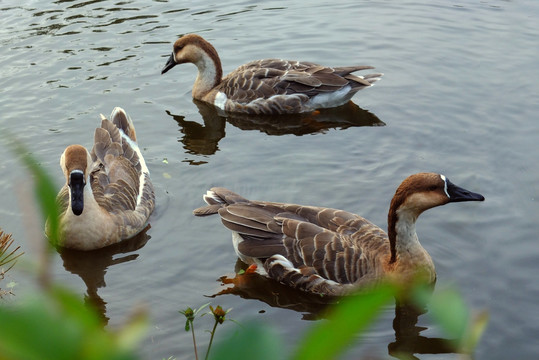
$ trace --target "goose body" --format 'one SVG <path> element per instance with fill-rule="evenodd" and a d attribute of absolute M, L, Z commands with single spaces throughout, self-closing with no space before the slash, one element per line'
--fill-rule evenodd
<path fill-rule="evenodd" d="M 60 235 L 59 244 L 64 247 L 82 250 L 91 250 L 101 248 L 134 236 L 144 229 L 155 204 L 155 196 L 148 169 L 136 141 L 136 133 L 132 122 L 123 109 L 117 107 L 112 112 L 110 121 L 102 115 L 101 127 L 95 129 L 94 144 L 91 152 L 81 145 L 71 145 L 66 148 L 61 157 L 60 164 L 67 182 L 56 197 L 60 207 Z"/>
<path fill-rule="evenodd" d="M 222 111 L 231 113 L 268 114 L 290 114 L 307 112 L 322 108 L 337 107 L 347 102 L 360 90 L 370 86 L 383 75 L 378 73 L 363 76 L 353 75 L 353 72 L 374 68 L 369 66 L 328 67 L 309 62 L 293 61 L 278 59 L 266 59 L 253 61 L 241 66 L 223 78 L 221 62 L 217 52 L 213 46 L 199 35 L 189 34 L 180 38 L 174 43 L 173 51 L 162 71 L 162 75 L 179 63 L 193 63 L 198 67 L 198 73 L 192 92 L 193 98 L 212 104 Z"/>
<path fill-rule="evenodd" d="M 398 188 L 391 202 L 388 217 L 388 233 L 361 216 L 342 210 L 320 207 L 260 201 L 250 201 L 224 188 L 211 188 L 203 198 L 208 205 L 193 211 L 196 216 L 203 216 L 218 213 L 224 225 L 233 232 L 233 242 L 237 254 L 242 261 L 248 264 L 256 264 L 259 272 L 284 284 L 307 292 L 337 296 L 346 294 L 362 286 L 389 277 L 405 280 L 420 274 L 427 283 L 435 282 L 436 276 L 435 268 L 431 257 L 419 242 L 415 229 L 415 222 L 420 213 L 430 208 L 451 202 L 470 201 L 484 201 L 483 196 L 454 185 L 443 175 L 431 173 L 420 173 L 408 177 Z"/>

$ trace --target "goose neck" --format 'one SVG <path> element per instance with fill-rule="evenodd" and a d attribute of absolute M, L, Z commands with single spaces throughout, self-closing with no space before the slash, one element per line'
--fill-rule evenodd
<path fill-rule="evenodd" d="M 388 225 L 388 234 L 390 245 L 390 249 L 391 255 L 390 262 L 393 263 L 404 256 L 413 256 L 424 251 L 419 241 L 416 231 L 415 225 L 418 215 L 415 211 L 411 211 L 408 209 L 400 207 L 402 208 L 390 210 Z"/>
<path fill-rule="evenodd" d="M 199 59 L 195 64 L 198 69 L 198 75 L 193 88 L 193 97 L 197 99 L 201 99 L 221 82 L 222 78 L 222 69 L 219 57 L 214 49 L 209 48 L 205 49 L 201 49 L 202 53 Z"/>

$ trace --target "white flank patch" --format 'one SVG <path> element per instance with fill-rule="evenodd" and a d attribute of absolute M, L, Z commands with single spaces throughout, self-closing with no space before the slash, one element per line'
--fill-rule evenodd
<path fill-rule="evenodd" d="M 283 256 L 281 255 L 274 255 L 273 258 L 272 263 L 276 263 L 281 265 L 282 266 L 287 269 L 294 270 L 294 271 L 299 272 L 290 261 Z"/>
<path fill-rule="evenodd" d="M 226 95 L 222 92 L 218 92 L 216 96 L 215 95 L 214 105 L 220 109 L 225 110 L 225 105 L 227 100 L 228 100 Z"/>
<path fill-rule="evenodd" d="M 310 103 L 316 108 L 324 108 L 338 106 L 343 104 L 351 98 L 349 93 L 352 87 L 348 85 L 343 88 L 337 91 L 316 95 L 315 97 L 311 98 Z"/>
<path fill-rule="evenodd" d="M 251 264 L 255 264 L 257 267 L 256 272 L 261 275 L 263 276 L 267 276 L 263 263 L 258 259 L 253 257 L 248 257 L 238 251 L 238 244 L 244 241 L 240 234 L 236 232 L 232 232 L 232 240 L 234 248 L 235 251 L 238 257 L 245 263 L 250 265 Z"/>
<path fill-rule="evenodd" d="M 204 196 L 203 194 L 203 199 L 209 206 L 210 204 L 207 200 L 206 202 L 206 198 L 210 198 L 219 203 L 224 204 L 224 203 L 221 198 L 216 195 L 214 191 L 208 190 Z"/>

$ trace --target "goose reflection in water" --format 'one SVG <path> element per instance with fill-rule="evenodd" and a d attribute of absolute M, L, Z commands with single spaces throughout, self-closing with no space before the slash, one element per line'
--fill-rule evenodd
<path fill-rule="evenodd" d="M 336 303 L 339 299 L 335 297 L 315 295 L 308 293 L 283 285 L 276 281 L 268 278 L 250 270 L 248 266 L 239 259 L 236 261 L 235 271 L 236 275 L 233 277 L 223 276 L 219 278 L 224 289 L 209 297 L 215 297 L 230 294 L 239 296 L 245 299 L 254 299 L 259 300 L 273 307 L 289 309 L 302 313 L 302 320 L 317 320 L 323 318 L 325 311 L 329 305 Z"/>
<path fill-rule="evenodd" d="M 234 277 L 223 276 L 219 279 L 224 289 L 209 297 L 213 298 L 224 295 L 235 295 L 245 299 L 252 299 L 262 301 L 270 306 L 292 310 L 301 313 L 303 320 L 319 320 L 325 318 L 331 306 L 338 302 L 340 298 L 306 293 L 281 284 L 276 281 L 249 270 L 248 266 L 238 259 L 235 268 L 235 273 Z M 428 337 L 422 336 L 421 332 L 429 328 L 417 325 L 419 316 L 427 312 L 426 308 L 419 308 L 415 305 L 396 300 L 395 311 L 395 317 L 393 321 L 393 327 L 395 334 L 395 341 L 388 344 L 388 355 L 400 359 L 419 359 L 413 354 L 442 354 L 457 353 L 458 351 L 450 339 Z"/>
<path fill-rule="evenodd" d="M 137 259 L 140 254 L 132 253 L 138 250 L 145 246 L 150 237 L 147 233 L 151 226 L 148 224 L 144 230 L 134 237 L 101 249 L 89 251 L 83 251 L 64 248 L 57 249 L 63 261 L 64 268 L 68 271 L 80 277 L 87 287 L 87 292 L 84 298 L 85 304 L 96 309 L 102 320 L 104 325 L 108 324 L 109 319 L 106 315 L 106 302 L 98 295 L 98 289 L 106 287 L 105 276 L 109 267 L 115 265 L 125 263 Z M 120 254 L 126 254 L 122 256 L 117 256 Z"/>
<path fill-rule="evenodd" d="M 272 116 L 264 115 L 230 114 L 225 116 L 217 111 L 215 107 L 197 100 L 193 100 L 203 120 L 203 124 L 193 121 L 185 120 L 185 116 L 172 114 L 168 109 L 166 113 L 174 119 L 180 126 L 180 132 L 184 134 L 180 141 L 184 144 L 187 153 L 198 155 L 213 155 L 218 149 L 218 142 L 225 137 L 225 126 L 226 122 L 242 130 L 256 130 L 271 135 L 286 135 L 290 134 L 298 136 L 317 133 L 323 133 L 330 129 L 338 129 L 342 130 L 352 127 L 369 126 L 369 127 L 386 125 L 374 114 L 361 108 L 351 101 L 339 107 L 327 109 L 321 109 L 314 112 L 301 114 Z"/>

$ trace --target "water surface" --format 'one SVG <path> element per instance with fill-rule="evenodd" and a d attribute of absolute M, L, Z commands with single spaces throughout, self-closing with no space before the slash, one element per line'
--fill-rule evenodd
<path fill-rule="evenodd" d="M 539 96 L 537 50 L 539 4 L 533 1 L 409 1 L 396 3 L 359 1 L 320 2 L 234 1 L 225 3 L 152 1 L 90 1 L 22 2 L 9 0 L 0 4 L 3 25 L 0 31 L 0 129 L 24 141 L 62 186 L 59 156 L 67 145 L 74 143 L 90 146 L 100 113 L 109 114 L 114 106 L 123 106 L 133 118 L 156 191 L 157 205 L 148 230 L 131 242 L 90 254 L 67 253 L 55 256 L 54 277 L 89 301 L 96 303 L 111 327 L 123 323 L 133 308 L 142 304 L 148 307 L 152 323 L 140 351 L 143 358 L 192 358 L 192 344 L 177 310 L 206 303 L 208 296 L 229 288 L 217 280 L 222 276 L 233 277 L 236 263 L 228 232 L 216 218 L 193 218 L 191 210 L 202 205 L 201 195 L 211 186 L 226 186 L 248 198 L 336 207 L 359 213 L 385 228 L 389 200 L 401 180 L 418 171 L 442 172 L 457 184 L 486 195 L 485 203 L 452 204 L 423 213 L 418 223 L 418 235 L 437 265 L 438 285 L 455 284 L 472 308 L 489 310 L 492 319 L 477 351 L 477 359 L 534 358 L 539 351 L 536 300 L 539 296 L 538 269 L 538 130 Z M 212 42 L 221 55 L 225 73 L 250 60 L 269 57 L 307 60 L 330 65 L 367 64 L 386 74 L 381 81 L 353 98 L 358 116 L 350 123 L 345 114 L 332 114 L 325 125 L 312 117 L 278 124 L 264 119 L 219 118 L 211 109 L 192 101 L 190 93 L 196 70 L 191 64 L 179 66 L 163 76 L 159 74 L 178 35 L 197 32 Z M 300 298 L 279 299 L 280 308 L 268 294 L 241 289 L 221 295 L 212 301 L 233 310 L 230 316 L 240 322 L 254 319 L 275 328 L 291 349 L 311 324 L 312 314 L 319 305 Z M 28 174 L 2 145 L 4 155 L 0 163 L 0 227 L 14 237 L 31 258 L 42 235 L 33 218 Z M 443 335 L 427 316 L 397 316 L 406 333 L 392 329 L 396 311 L 391 307 L 346 358 L 357 358 L 358 354 L 386 357 L 405 335 L 433 344 Z M 28 295 L 33 280 L 14 270 L 9 276 L 18 283 L 16 300 Z M 424 348 L 412 350 L 421 359 L 457 358 L 455 354 L 426 355 Z M 260 280 L 259 288 L 287 293 Z M 415 323 L 427 329 L 416 335 Z M 200 342 L 207 341 L 201 331 Z"/>

